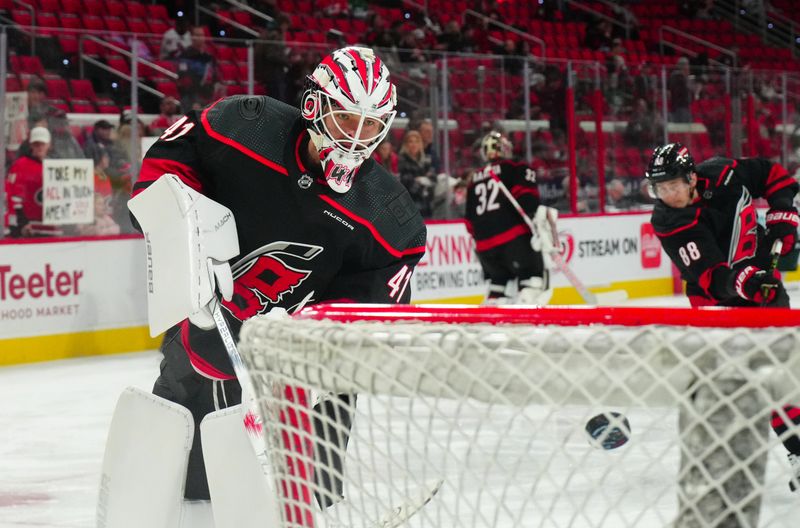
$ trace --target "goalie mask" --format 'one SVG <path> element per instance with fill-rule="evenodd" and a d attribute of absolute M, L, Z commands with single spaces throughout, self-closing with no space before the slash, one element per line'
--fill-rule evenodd
<path fill-rule="evenodd" d="M 511 142 L 500 133 L 496 131 L 491 131 L 481 141 L 480 154 L 483 161 L 488 162 L 493 160 L 510 158 L 512 154 L 513 148 Z"/>
<path fill-rule="evenodd" d="M 302 101 L 302 111 L 311 139 L 318 150 L 326 182 L 336 192 L 343 193 L 348 191 L 359 168 L 388 133 L 395 115 L 396 93 L 395 85 L 391 82 L 388 69 L 370 48 L 345 47 L 326 56 L 307 79 Z"/>

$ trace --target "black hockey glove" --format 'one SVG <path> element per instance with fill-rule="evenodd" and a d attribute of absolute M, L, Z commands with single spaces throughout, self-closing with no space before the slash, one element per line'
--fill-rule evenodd
<path fill-rule="evenodd" d="M 768 305 L 778 298 L 786 297 L 786 294 L 778 272 L 770 273 L 765 270 L 759 269 L 753 266 L 747 266 L 741 270 L 735 275 L 734 286 L 736 293 L 741 297 L 745 299 L 759 304 Z"/>
<path fill-rule="evenodd" d="M 800 216 L 795 208 L 785 210 L 769 209 L 766 216 L 766 222 L 767 232 L 766 237 L 767 243 L 767 247 L 771 248 L 775 240 L 781 240 L 783 244 L 781 254 L 784 255 L 790 252 L 794 248 L 797 237 L 798 226 L 800 223 Z"/>

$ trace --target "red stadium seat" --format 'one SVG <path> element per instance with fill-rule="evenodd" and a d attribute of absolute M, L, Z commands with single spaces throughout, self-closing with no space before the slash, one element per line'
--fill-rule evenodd
<path fill-rule="evenodd" d="M 71 102 L 73 112 L 80 113 L 95 113 L 97 110 L 93 103 L 87 100 L 81 99 L 73 99 Z"/>
<path fill-rule="evenodd" d="M 103 19 L 101 16 L 93 14 L 83 14 L 81 18 L 84 28 L 91 31 L 101 31 L 106 29 Z"/>
<path fill-rule="evenodd" d="M 129 30 L 134 33 L 146 34 L 150 32 L 150 28 L 146 22 L 142 19 L 138 18 L 127 18 L 127 22 Z"/>
<path fill-rule="evenodd" d="M 166 8 L 163 4 L 146 4 L 147 17 L 152 19 L 167 20 L 170 18 L 169 14 Z"/>
<path fill-rule="evenodd" d="M 129 16 L 124 2 L 116 0 L 112 0 L 107 2 L 106 3 L 106 8 L 107 14 L 111 16 L 125 17 Z"/>
<path fill-rule="evenodd" d="M 164 81 L 155 83 L 155 89 L 161 92 L 166 96 L 171 96 L 179 99 L 180 97 L 177 87 L 176 83 L 171 81 Z"/>
<path fill-rule="evenodd" d="M 82 0 L 85 13 L 99 16 L 105 14 L 105 0 Z"/>
<path fill-rule="evenodd" d="M 77 14 L 72 14 L 66 13 L 59 16 L 60 27 L 67 29 L 82 29 L 82 23 L 80 19 Z"/>
<path fill-rule="evenodd" d="M 97 109 L 97 113 L 115 114 L 119 114 L 120 110 L 118 106 L 110 99 L 105 99 L 96 101 Z"/>
<path fill-rule="evenodd" d="M 142 3 L 138 2 L 126 2 L 127 7 L 127 11 L 130 16 L 136 18 L 148 18 L 147 11 L 145 7 Z"/>
<path fill-rule="evenodd" d="M 75 56 L 78 52 L 78 37 L 71 35 L 58 35 L 58 42 L 63 54 L 67 56 Z"/>
<path fill-rule="evenodd" d="M 83 13 L 83 8 L 81 0 L 61 0 L 61 8 L 63 13 L 78 14 Z"/>
<path fill-rule="evenodd" d="M 128 30 L 127 24 L 125 22 L 123 18 L 112 16 L 105 16 L 104 19 L 106 27 L 111 31 L 120 32 L 127 32 Z"/>
<path fill-rule="evenodd" d="M 59 4 L 58 0 L 39 0 L 39 15 L 43 12 L 48 13 L 58 13 L 61 11 L 61 7 Z"/>
<path fill-rule="evenodd" d="M 120 56 L 107 56 L 105 60 L 108 66 L 124 74 L 130 75 L 130 67 L 129 63 L 127 59 Z"/>
<path fill-rule="evenodd" d="M 232 82 L 236 82 L 240 80 L 239 69 L 235 63 L 229 62 L 219 62 L 218 67 L 222 81 L 226 82 L 228 81 Z"/>
<path fill-rule="evenodd" d="M 45 78 L 45 83 L 47 90 L 48 97 L 58 99 L 69 100 L 71 97 L 67 82 L 64 78 Z"/>

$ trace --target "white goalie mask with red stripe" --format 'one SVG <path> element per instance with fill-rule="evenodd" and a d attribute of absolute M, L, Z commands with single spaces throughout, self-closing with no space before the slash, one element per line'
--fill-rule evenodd
<path fill-rule="evenodd" d="M 343 194 L 351 188 L 355 175 L 362 163 L 369 158 L 374 150 L 387 134 L 395 117 L 396 91 L 387 68 L 371 49 L 360 47 L 347 47 L 335 51 L 324 58 L 307 79 L 307 87 L 302 99 L 302 115 L 306 119 L 311 138 L 319 153 L 326 182 L 334 190 Z"/>

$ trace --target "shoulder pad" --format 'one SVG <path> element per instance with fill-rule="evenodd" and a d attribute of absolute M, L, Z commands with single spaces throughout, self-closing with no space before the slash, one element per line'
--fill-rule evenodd
<path fill-rule="evenodd" d="M 201 115 L 202 125 L 209 136 L 238 148 L 242 147 L 274 163 L 281 164 L 287 141 L 294 137 L 305 127 L 298 109 L 266 96 L 242 96 L 225 97 L 204 110 Z M 270 141 L 264 141 L 266 133 L 272 133 Z"/>

